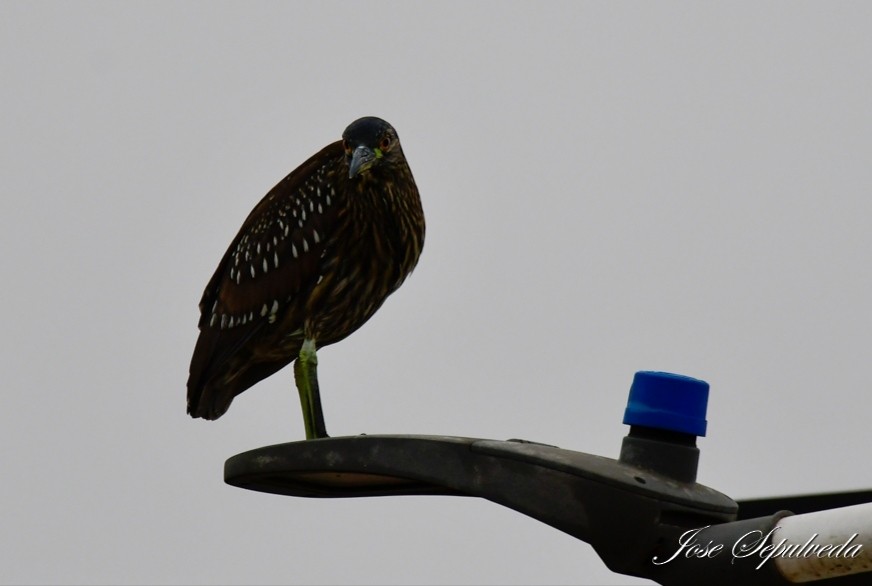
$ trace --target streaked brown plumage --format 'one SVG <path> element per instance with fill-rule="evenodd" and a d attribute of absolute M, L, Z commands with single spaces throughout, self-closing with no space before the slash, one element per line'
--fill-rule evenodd
<path fill-rule="evenodd" d="M 326 436 L 317 388 L 315 348 L 338 342 L 364 324 L 413 270 L 421 253 L 426 229 L 418 190 L 394 129 L 382 119 L 370 117 L 357 120 L 344 131 L 342 140 L 326 146 L 276 185 L 251 212 L 207 285 L 200 304 L 200 332 L 191 363 L 188 384 L 188 414 L 212 420 L 224 414 L 235 396 L 297 359 L 295 373 L 303 407 L 307 438 Z M 310 378 L 315 388 L 305 389 Z"/>

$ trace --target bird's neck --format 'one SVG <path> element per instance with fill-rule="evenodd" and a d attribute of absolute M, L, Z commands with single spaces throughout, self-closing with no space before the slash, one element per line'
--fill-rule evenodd
<path fill-rule="evenodd" d="M 408 166 L 400 166 L 389 173 L 369 175 L 356 185 L 356 196 L 351 203 L 352 215 L 351 220 L 357 227 L 357 233 L 361 240 L 360 244 L 365 247 L 368 241 L 380 246 L 387 246 L 392 250 L 391 255 L 400 263 L 401 271 L 404 275 L 415 266 L 423 244 L 424 232 L 423 212 L 418 192 Z"/>

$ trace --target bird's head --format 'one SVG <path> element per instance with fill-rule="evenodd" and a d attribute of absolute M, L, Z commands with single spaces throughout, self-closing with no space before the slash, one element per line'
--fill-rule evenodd
<path fill-rule="evenodd" d="M 357 120 L 348 126 L 342 135 L 342 142 L 349 171 L 349 179 L 368 172 L 373 169 L 404 160 L 396 131 L 388 122 L 376 117 L 365 117 Z"/>

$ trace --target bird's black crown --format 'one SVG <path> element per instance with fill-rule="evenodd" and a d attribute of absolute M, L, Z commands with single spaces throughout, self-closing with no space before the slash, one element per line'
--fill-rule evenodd
<path fill-rule="evenodd" d="M 382 119 L 377 117 L 363 117 L 351 123 L 343 133 L 342 138 L 347 144 L 354 145 L 363 145 L 371 147 L 377 147 L 381 139 L 388 135 L 392 137 L 396 136 L 395 130 L 389 123 Z"/>

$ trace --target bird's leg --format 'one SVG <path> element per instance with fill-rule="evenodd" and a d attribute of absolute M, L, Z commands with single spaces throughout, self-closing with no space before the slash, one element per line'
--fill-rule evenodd
<path fill-rule="evenodd" d="M 329 437 L 326 431 L 317 378 L 317 358 L 314 340 L 306 339 L 301 348 L 299 355 L 294 364 L 294 370 L 296 385 L 299 391 L 307 440 Z"/>

